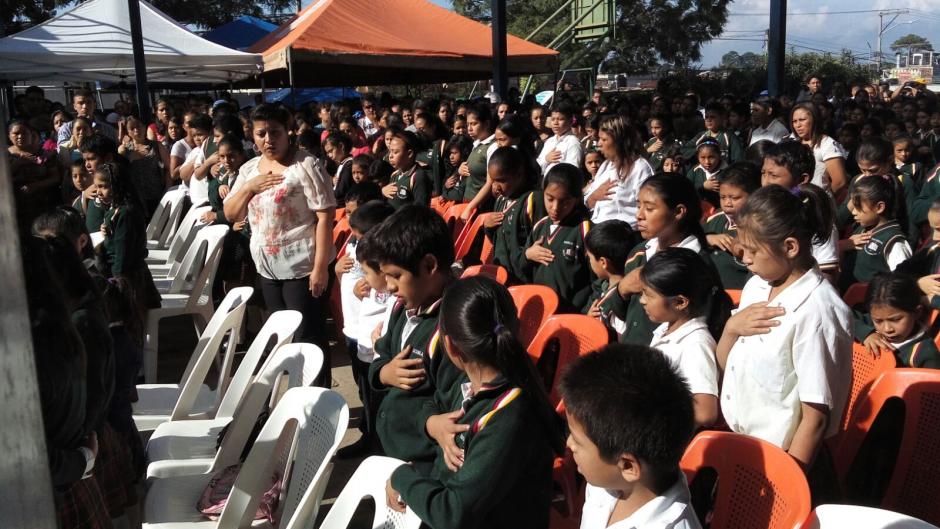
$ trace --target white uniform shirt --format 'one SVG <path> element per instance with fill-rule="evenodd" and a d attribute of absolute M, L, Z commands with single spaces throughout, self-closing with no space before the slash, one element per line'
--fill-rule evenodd
<path fill-rule="evenodd" d="M 627 518 L 608 526 L 608 522 L 618 500 L 618 494 L 587 483 L 585 493 L 585 500 L 579 529 L 702 529 L 691 504 L 690 494 L 685 477 L 681 475 L 676 483 L 661 495 L 649 501 Z"/>
<path fill-rule="evenodd" d="M 833 226 L 829 239 L 820 243 L 812 243 L 812 254 L 820 268 L 824 270 L 838 269 L 840 260 L 838 248 L 839 234 L 837 228 Z"/>
<path fill-rule="evenodd" d="M 372 338 L 372 333 L 381 322 L 383 328 L 379 335 L 384 335 L 387 330 L 388 322 L 393 308 L 398 298 L 387 292 L 381 292 L 371 289 L 368 296 L 364 297 L 359 308 L 359 321 L 356 334 L 358 347 L 357 357 L 362 361 L 370 363 L 375 359 L 374 345 Z"/>
<path fill-rule="evenodd" d="M 673 247 L 689 249 L 697 253 L 701 252 L 702 248 L 700 241 L 694 235 L 690 235 Z M 660 247 L 658 237 L 655 237 L 646 242 L 645 258 L 647 262 L 657 253 Z"/>
<path fill-rule="evenodd" d="M 767 334 L 739 338 L 730 351 L 724 374 L 720 403 L 724 417 L 733 431 L 755 436 L 787 450 L 802 418 L 801 402 L 819 404 L 828 407 L 830 419 L 825 438 L 837 433 L 851 383 L 852 341 L 852 314 L 836 291 L 815 267 L 806 273 L 774 298 L 769 305 L 785 307 L 787 313 L 779 318 L 780 324 Z M 771 285 L 755 275 L 747 283 L 742 292 L 740 307 L 745 308 L 755 303 L 768 301 Z"/>
<path fill-rule="evenodd" d="M 650 346 L 661 351 L 678 369 L 687 382 L 693 394 L 706 394 L 718 396 L 718 370 L 715 352 L 716 343 L 709 331 L 704 317 L 698 317 L 687 322 L 666 336 L 669 323 L 663 323 L 654 330 Z"/>
<path fill-rule="evenodd" d="M 540 153 L 537 160 L 542 170 L 543 175 L 547 173 L 551 168 L 560 163 L 568 163 L 580 168 L 583 149 L 582 145 L 576 136 L 573 133 L 569 132 L 560 137 L 554 135 L 546 140 Z M 561 151 L 561 159 L 557 162 L 548 162 L 546 158 L 549 153 L 555 150 Z"/>
<path fill-rule="evenodd" d="M 829 136 L 824 135 L 819 144 L 813 150 L 815 161 L 814 173 L 810 183 L 818 186 L 827 191 L 830 191 L 830 177 L 827 171 L 825 162 L 830 159 L 839 158 L 845 159 L 847 155 L 846 151 L 839 143 Z M 791 138 L 799 140 L 793 134 Z"/>
<path fill-rule="evenodd" d="M 346 245 L 345 255 L 350 256 L 353 260 L 353 267 L 347 272 L 343 274 L 340 279 L 340 286 L 341 304 L 343 320 L 343 333 L 347 338 L 355 340 L 357 336 L 358 326 L 360 314 L 360 306 L 363 300 L 358 299 L 355 295 L 353 291 L 356 284 L 364 275 L 356 256 L 357 240 L 350 240 Z"/>
<path fill-rule="evenodd" d="M 891 271 L 895 270 L 897 266 L 909 259 L 912 255 L 912 250 L 907 240 L 900 240 L 892 244 L 886 257 L 886 261 L 888 266 Z"/>
<path fill-rule="evenodd" d="M 208 184 L 208 175 L 200 180 L 193 174 L 188 183 L 183 182 L 182 186 L 187 192 L 194 207 L 202 205 L 208 202 L 209 197 Z M 205 163 L 206 158 L 202 146 L 198 146 L 191 149 L 185 158 L 184 165 L 192 163 L 194 170 L 200 167 Z"/>
<path fill-rule="evenodd" d="M 647 160 L 641 157 L 635 161 L 629 174 L 624 178 L 620 178 L 617 168 L 610 160 L 602 163 L 593 181 L 585 192 L 585 199 L 603 184 L 609 181 L 618 181 L 617 185 L 612 188 L 613 194 L 609 200 L 600 200 L 595 203 L 591 219 L 595 224 L 608 220 L 615 219 L 629 223 L 636 230 L 637 200 L 639 190 L 643 182 L 653 175 L 653 170 Z"/>
<path fill-rule="evenodd" d="M 763 140 L 769 140 L 776 144 L 789 136 L 790 132 L 783 123 L 776 119 L 772 119 L 770 123 L 765 127 L 756 127 L 752 129 L 750 139 L 748 146 L 752 145 L 757 142 Z"/>

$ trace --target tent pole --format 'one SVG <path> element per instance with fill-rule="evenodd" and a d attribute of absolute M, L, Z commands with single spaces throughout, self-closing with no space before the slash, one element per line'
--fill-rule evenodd
<path fill-rule="evenodd" d="M 492 31 L 493 79 L 494 90 L 499 95 L 501 102 L 506 100 L 508 87 L 507 64 L 507 45 L 506 0 L 492 0 L 491 5 L 492 23 L 491 21 Z"/>
<path fill-rule="evenodd" d="M 147 76 L 143 45 L 139 1 L 137 0 L 128 0 L 128 8 L 133 50 L 135 77 L 135 83 L 140 117 L 144 123 L 149 125 L 151 121 L 149 94 L 147 86 Z"/>
<path fill-rule="evenodd" d="M 294 84 L 294 77 L 292 65 L 292 47 L 288 45 L 287 52 L 287 57 L 288 71 L 290 90 L 290 95 L 291 107 L 296 110 L 296 100 Z"/>

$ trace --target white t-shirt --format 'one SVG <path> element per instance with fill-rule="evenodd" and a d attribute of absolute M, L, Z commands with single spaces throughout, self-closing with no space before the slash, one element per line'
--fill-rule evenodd
<path fill-rule="evenodd" d="M 830 181 L 830 177 L 826 168 L 825 162 L 830 159 L 839 158 L 845 159 L 847 155 L 846 151 L 839 143 L 829 136 L 824 135 L 819 144 L 813 150 L 815 161 L 814 173 L 810 183 L 818 186 L 827 191 L 831 190 Z M 793 134 L 791 138 L 798 140 Z"/>
<path fill-rule="evenodd" d="M 817 268 L 813 268 L 777 295 L 769 305 L 784 307 L 787 313 L 777 319 L 781 324 L 771 328 L 770 333 L 739 338 L 732 347 L 725 368 L 720 401 L 724 417 L 733 431 L 757 437 L 788 450 L 802 417 L 801 402 L 819 404 L 829 408 L 829 421 L 825 437 L 830 437 L 838 431 L 851 383 L 852 343 L 852 314 L 837 292 Z M 755 303 L 768 301 L 772 285 L 755 275 L 746 283 L 741 296 L 740 309 L 745 308 Z"/>
<path fill-rule="evenodd" d="M 833 270 L 839 268 L 840 256 L 838 249 L 839 234 L 837 228 L 833 226 L 829 239 L 826 241 L 812 244 L 812 254 L 821 270 Z"/>
<path fill-rule="evenodd" d="M 666 336 L 669 323 L 663 323 L 654 330 L 650 346 L 661 351 L 666 357 L 670 359 L 687 381 L 692 394 L 705 394 L 718 396 L 718 370 L 715 352 L 716 342 L 709 331 L 704 317 L 698 317 L 687 322 Z"/>
<path fill-rule="evenodd" d="M 772 119 L 770 123 L 765 127 L 756 127 L 752 129 L 750 139 L 748 146 L 752 145 L 757 142 L 763 140 L 768 140 L 774 143 L 778 143 L 789 136 L 790 132 L 783 123 L 776 119 Z"/>
<path fill-rule="evenodd" d="M 354 294 L 353 289 L 356 284 L 364 275 L 356 256 L 357 240 L 351 239 L 346 245 L 345 255 L 350 256 L 353 261 L 353 267 L 347 272 L 340 277 L 340 286 L 341 304 L 343 319 L 343 334 L 348 338 L 355 340 L 357 336 L 359 317 L 359 312 L 361 301 Z"/>
<path fill-rule="evenodd" d="M 554 135 L 546 140 L 540 153 L 537 160 L 544 176 L 551 168 L 560 163 L 566 163 L 574 165 L 576 167 L 580 167 L 583 149 L 580 141 L 573 133 L 569 132 L 560 137 Z M 549 153 L 556 149 L 561 152 L 561 159 L 556 162 L 548 162 L 546 158 Z"/>
<path fill-rule="evenodd" d="M 649 501 L 627 518 L 608 526 L 608 522 L 618 500 L 618 494 L 587 483 L 585 491 L 585 501 L 582 513 L 580 529 L 702 529 L 691 503 L 690 493 L 685 477 L 680 475 L 676 483 L 661 495 Z"/>
<path fill-rule="evenodd" d="M 170 153 L 171 157 L 176 157 L 185 160 L 190 152 L 193 150 L 193 147 L 188 144 L 184 138 L 175 142 L 172 147 Z"/>
<path fill-rule="evenodd" d="M 381 336 L 386 333 L 392 310 L 398 298 L 387 292 L 381 292 L 371 289 L 368 296 L 364 297 L 359 308 L 359 323 L 356 336 L 358 347 L 357 356 L 361 361 L 371 363 L 376 355 L 372 338 L 372 333 L 381 322 L 382 326 Z"/>
<path fill-rule="evenodd" d="M 595 224 L 608 220 L 615 219 L 629 223 L 633 229 L 636 229 L 637 199 L 639 190 L 643 182 L 654 174 L 652 168 L 646 159 L 640 157 L 634 163 L 629 173 L 625 178 L 621 178 L 615 165 L 609 160 L 602 163 L 592 183 L 585 191 L 585 199 L 603 184 L 609 181 L 615 181 L 619 183 L 611 189 L 614 193 L 609 200 L 600 200 L 595 203 L 591 219 Z"/>
<path fill-rule="evenodd" d="M 208 178 L 205 177 L 200 180 L 193 174 L 188 183 L 182 182 L 181 186 L 186 190 L 194 207 L 207 203 L 209 198 L 208 183 Z M 206 162 L 202 145 L 191 149 L 185 158 L 184 165 L 192 163 L 195 170 L 200 167 Z"/>

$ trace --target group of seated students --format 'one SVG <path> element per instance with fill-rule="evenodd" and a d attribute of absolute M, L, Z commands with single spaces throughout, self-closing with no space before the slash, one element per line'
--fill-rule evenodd
<path fill-rule="evenodd" d="M 565 98 L 547 110 L 483 102 L 415 106 L 409 122 L 367 97 L 359 121 L 341 109 L 321 108 L 319 130 L 306 110 L 292 114 L 291 141 L 328 175 L 353 232 L 333 268 L 339 286 L 345 342 L 364 409 L 361 440 L 344 453 L 380 452 L 410 463 L 396 470 L 387 484 L 389 506 L 412 509 L 429 527 L 547 527 L 552 495 L 552 460 L 568 447 L 588 484 L 582 527 L 699 526 L 678 461 L 695 431 L 724 427 L 765 440 L 788 452 L 803 468 L 818 498 L 831 471 L 824 440 L 837 432 L 851 385 L 853 338 L 873 354 L 894 354 L 898 366 L 940 368 L 940 357 L 928 324 L 931 302 L 940 308 L 940 188 L 937 174 L 903 156 L 913 140 L 870 135 L 854 148 L 854 157 L 812 123 L 823 103 L 796 103 L 788 125 L 767 116 L 780 111 L 779 101 L 759 96 L 750 109 L 761 117 L 749 133 L 725 128 L 723 104 L 706 104 L 700 130 L 680 140 L 667 129 L 698 122 L 698 109 L 668 118 L 648 111 L 668 101 L 647 102 L 647 120 L 632 102 L 574 104 Z M 24 260 L 38 366 L 42 399 L 61 526 L 76 527 L 96 513 L 115 519 L 136 501 L 133 492 L 145 460 L 129 414 L 140 356 L 140 319 L 160 301 L 146 264 L 146 209 L 141 198 L 142 178 L 106 136 L 92 132 L 79 146 L 83 162 L 74 166 L 75 201 L 35 215 L 25 227 L 47 241 L 24 238 Z M 483 214 L 483 234 L 493 246 L 492 263 L 506 269 L 509 285 L 538 284 L 556 291 L 560 312 L 585 314 L 605 323 L 611 344 L 564 367 L 560 390 L 567 410 L 567 426 L 557 414 L 519 336 L 516 310 L 505 286 L 485 277 L 458 279 L 460 269 L 480 259 L 472 253 L 456 264 L 453 231 L 438 210 L 464 203 L 462 222 Z M 250 238 L 259 237 L 253 216 L 232 223 L 222 202 L 239 187 L 240 168 L 269 145 L 256 131 L 251 145 L 236 116 L 188 113 L 184 127 L 196 145 L 169 177 L 181 179 L 193 203 L 213 206 L 202 221 L 230 224 L 238 238 L 224 249 L 219 291 L 258 280 L 247 249 Z M 849 308 L 840 297 L 854 283 L 868 283 L 866 302 Z M 54 328 L 77 335 L 66 351 L 50 341 Z M 283 177 L 256 191 L 276 198 L 287 193 Z M 96 250 L 89 240 L 91 232 L 101 232 L 105 241 Z M 840 104 L 847 113 L 863 106 L 850 99 Z M 858 164 L 861 175 L 845 178 L 849 164 Z"/>

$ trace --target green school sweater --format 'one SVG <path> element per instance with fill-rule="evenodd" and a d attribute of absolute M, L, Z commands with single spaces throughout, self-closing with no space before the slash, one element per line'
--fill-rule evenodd
<path fill-rule="evenodd" d="M 610 279 L 597 279 L 593 280 L 591 295 L 581 311 L 586 315 L 595 301 L 599 300 L 600 321 L 607 327 L 612 341 L 618 340 L 625 324 L 622 318 L 626 313 L 627 306 L 625 300 L 617 293 L 618 283 L 611 284 Z"/>
<path fill-rule="evenodd" d="M 708 254 L 716 268 L 723 285 L 727 289 L 733 289 L 738 290 L 742 289 L 751 276 L 746 266 L 736 256 L 717 247 L 709 247 Z M 703 226 L 706 234 L 727 234 L 736 238 L 738 228 L 724 212 L 719 212 L 707 219 Z"/>
<path fill-rule="evenodd" d="M 442 194 L 443 188 L 443 183 L 445 179 L 444 156 L 442 156 L 442 151 L 445 143 L 444 140 L 436 140 L 425 150 L 418 153 L 416 157 L 416 161 L 422 168 L 426 170 L 432 184 L 432 192 L 434 196 L 438 196 Z"/>
<path fill-rule="evenodd" d="M 436 391 L 447 393 L 461 376 L 461 372 L 452 364 L 444 350 L 439 331 L 439 299 L 428 307 L 414 314 L 417 324 L 403 344 L 413 346 L 409 358 L 422 358 L 427 375 L 424 381 L 417 387 L 409 391 L 384 385 L 379 378 L 381 369 L 401 352 L 403 331 L 409 318 L 403 302 L 399 301 L 391 313 L 386 334 L 373 345 L 378 356 L 369 367 L 369 381 L 374 392 L 385 393 L 376 418 L 376 431 L 387 455 L 407 461 L 428 463 L 434 459 L 436 445 L 425 433 L 425 425 L 427 418 L 436 413 L 433 401 Z"/>
<path fill-rule="evenodd" d="M 897 367 L 924 368 L 929 368 L 936 369 L 940 368 L 940 353 L 932 337 L 927 332 L 918 340 L 914 340 L 894 350 Z"/>
<path fill-rule="evenodd" d="M 707 137 L 713 137 L 718 143 L 722 159 L 729 164 L 745 160 L 745 154 L 744 149 L 738 139 L 733 133 L 726 130 L 721 130 L 715 133 L 711 133 L 706 130 L 698 133 L 683 145 L 682 150 L 683 157 L 689 164 L 697 162 L 696 152 L 699 144 Z"/>
<path fill-rule="evenodd" d="M 687 173 L 687 177 L 693 184 L 701 200 L 709 202 L 714 208 L 720 208 L 720 201 L 718 192 L 705 189 L 704 185 L 709 176 L 706 171 L 700 164 Z M 725 166 L 723 163 L 717 172 L 712 173 L 712 179 L 717 180 L 721 178 L 721 173 Z"/>
<path fill-rule="evenodd" d="M 658 139 L 654 137 L 647 141 L 644 147 L 644 153 L 653 170 L 654 173 L 660 170 L 665 159 L 665 155 L 672 147 L 677 146 L 681 148 L 681 142 L 671 135 L 667 135 L 663 140 L 662 147 L 657 151 L 653 153 L 649 153 L 646 149 L 650 148 Z"/>
<path fill-rule="evenodd" d="M 208 192 L 209 204 L 216 216 L 215 224 L 228 224 L 224 212 L 223 200 L 219 193 L 220 187 L 224 185 L 231 186 L 229 176 L 223 168 L 217 177 L 213 177 L 209 176 L 208 181 Z"/>
<path fill-rule="evenodd" d="M 413 167 L 406 171 L 396 171 L 392 174 L 391 179 L 397 186 L 396 196 L 388 201 L 396 210 L 408 204 L 417 204 L 429 206 L 431 197 L 432 185 L 427 172 L 416 163 Z"/>
<path fill-rule="evenodd" d="M 940 163 L 928 173 L 926 178 L 923 182 L 919 193 L 908 210 L 911 222 L 919 226 L 920 225 L 927 222 L 927 215 L 933 201 L 940 198 L 940 171 Z"/>
<path fill-rule="evenodd" d="M 84 201 L 83 197 L 79 196 L 73 203 L 71 207 L 84 216 L 85 220 L 85 226 L 89 233 L 99 232 L 104 221 L 104 216 L 107 209 L 98 204 L 95 200 L 90 200 Z M 83 200 L 85 204 L 83 211 Z"/>
<path fill-rule="evenodd" d="M 465 412 L 457 423 L 471 425 L 471 430 L 457 436 L 457 444 L 465 450 L 463 466 L 456 472 L 451 472 L 444 463 L 441 449 L 436 447 L 436 458 L 429 472 L 411 465 L 402 465 L 391 476 L 391 485 L 424 523 L 422 527 L 438 529 L 520 529 L 547 529 L 552 492 L 552 477 L 553 454 L 547 431 L 527 394 L 517 387 L 513 387 L 502 378 L 482 387 L 475 395 L 465 397 L 466 388 L 459 385 L 452 390 L 440 413 L 461 409 Z"/>
<path fill-rule="evenodd" d="M 559 313 L 579 313 L 590 295 L 592 277 L 584 240 L 592 225 L 586 211 L 577 209 L 553 229 L 553 223 L 549 217 L 544 217 L 534 225 L 526 243 L 526 248 L 532 246 L 538 239 L 543 238 L 542 245 L 552 251 L 555 259 L 548 265 L 542 265 L 526 259 L 526 275 L 531 283 L 544 285 L 553 289 L 559 296 Z"/>
<path fill-rule="evenodd" d="M 148 253 L 146 246 L 146 223 L 140 212 L 135 208 L 122 207 L 111 207 L 105 215 L 104 220 L 108 235 L 103 242 L 103 246 L 112 278 L 143 269 L 147 268 L 145 260 Z"/>
<path fill-rule="evenodd" d="M 911 162 L 903 165 L 897 168 L 899 174 L 905 175 L 914 185 L 917 193 L 919 193 L 924 181 L 927 170 L 923 163 L 915 162 Z"/>
<path fill-rule="evenodd" d="M 455 186 L 449 189 L 442 186 L 442 191 L 441 195 L 444 199 L 460 203 L 464 203 L 464 198 L 467 178 L 462 177 L 456 170 L 447 177 L 454 176 L 458 179 Z"/>
<path fill-rule="evenodd" d="M 528 238 L 536 223 L 545 216 L 544 200 L 541 191 L 535 190 L 527 190 L 521 192 L 514 198 L 500 196 L 495 201 L 494 212 L 504 212 L 503 221 L 498 227 L 486 230 L 486 235 L 494 245 L 494 263 L 507 269 L 513 282 L 520 283 L 525 281 L 527 267 L 525 253 Z"/>
<path fill-rule="evenodd" d="M 475 197 L 486 182 L 487 174 L 487 151 L 493 142 L 481 143 L 471 151 L 467 161 L 468 167 L 470 174 L 466 179 L 463 202 L 469 202 Z"/>
<path fill-rule="evenodd" d="M 918 190 L 912 178 L 905 174 L 893 175 L 896 191 L 900 192 L 904 198 L 905 205 L 908 212 L 914 212 L 919 194 Z M 853 224 L 854 218 L 849 209 L 849 200 L 847 199 L 837 207 L 836 216 L 839 233 L 843 233 L 847 229 Z M 918 225 L 920 222 L 915 220 L 914 216 L 912 213 L 909 217 L 909 225 L 903 228 L 907 237 L 916 240 L 919 238 L 919 230 Z M 857 182 L 864 175 L 858 175 L 850 181 L 847 197 L 850 197 Z M 924 220 L 926 220 L 926 210 L 924 213 Z"/>
<path fill-rule="evenodd" d="M 869 282 L 877 274 L 891 272 L 886 259 L 893 244 L 906 242 L 905 235 L 898 222 L 892 221 L 881 226 L 870 230 L 871 238 L 865 246 L 848 251 L 843 255 L 842 268 L 843 272 L 840 277 L 840 286 L 842 290 L 857 282 Z M 856 234 L 862 233 L 867 230 L 859 225 L 852 233 Z"/>

